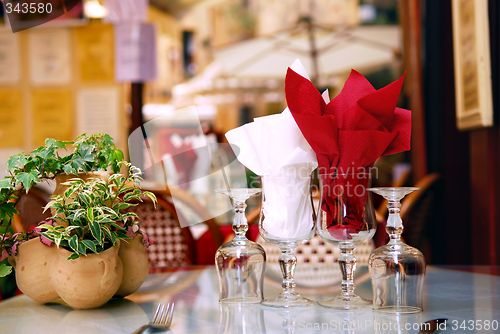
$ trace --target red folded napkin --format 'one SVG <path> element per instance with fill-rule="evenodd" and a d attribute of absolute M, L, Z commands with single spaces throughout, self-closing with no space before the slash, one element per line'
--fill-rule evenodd
<path fill-rule="evenodd" d="M 376 159 L 381 156 L 405 151 L 410 149 L 411 122 L 411 111 L 395 107 L 405 76 L 377 91 L 359 72 L 353 70 L 339 95 L 329 103 L 325 103 L 321 95 L 309 80 L 298 74 L 289 68 L 286 76 L 285 91 L 288 106 L 295 120 L 306 139 L 316 153 L 320 167 L 327 168 L 324 172 L 348 172 L 347 168 L 372 166 Z"/>
<path fill-rule="evenodd" d="M 309 80 L 289 68 L 286 75 L 285 90 L 288 106 L 299 128 L 317 156 L 320 174 L 329 174 L 323 178 L 323 187 L 333 187 L 337 176 L 344 173 L 367 172 L 379 156 L 410 150 L 411 124 L 411 111 L 395 107 L 405 76 L 377 91 L 358 71 L 353 70 L 339 95 L 329 103 L 325 103 L 321 95 Z M 366 195 L 356 196 L 348 200 L 352 214 L 342 231 L 337 231 L 340 227 L 331 229 L 335 234 L 349 239 L 348 234 L 360 230 L 363 220 L 361 206 L 366 205 Z M 322 206 L 327 212 L 327 219 L 334 224 L 336 206 L 333 199 L 323 196 Z"/>
<path fill-rule="evenodd" d="M 327 229 L 331 235 L 337 240 L 348 240 L 353 239 L 351 235 L 359 232 L 363 229 L 364 219 L 364 209 L 367 201 L 366 190 L 369 184 L 370 175 L 366 173 L 350 173 L 348 174 L 341 174 L 333 176 L 329 174 L 324 174 L 320 176 L 322 180 L 323 187 L 322 210 L 327 213 Z"/>

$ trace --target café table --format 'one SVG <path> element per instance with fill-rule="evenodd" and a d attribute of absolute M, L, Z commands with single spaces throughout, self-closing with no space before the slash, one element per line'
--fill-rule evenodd
<path fill-rule="evenodd" d="M 258 304 L 247 306 L 232 306 L 218 305 L 218 279 L 214 266 L 200 266 L 186 268 L 167 269 L 163 272 L 150 274 L 139 291 L 124 299 L 113 299 L 101 308 L 88 310 L 74 310 L 59 302 L 41 305 L 22 295 L 0 302 L 0 334 L 19 333 L 61 334 L 76 333 L 80 334 L 131 333 L 148 322 L 159 302 L 175 302 L 175 311 L 172 326 L 168 333 L 231 333 L 418 333 L 420 324 L 427 320 L 437 318 L 448 318 L 445 333 L 500 333 L 500 280 L 498 267 L 427 267 L 424 312 L 411 315 L 381 315 L 370 310 L 357 312 L 347 311 L 335 311 L 317 306 L 309 308 L 288 310 L 264 308 Z M 362 297 L 371 299 L 371 283 L 367 280 L 357 286 L 356 291 Z M 265 297 L 271 297 L 279 292 L 275 284 L 265 283 Z M 332 298 L 331 294 L 307 295 L 317 299 Z"/>

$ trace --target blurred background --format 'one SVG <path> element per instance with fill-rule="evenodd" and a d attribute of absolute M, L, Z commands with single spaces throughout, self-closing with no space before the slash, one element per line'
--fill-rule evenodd
<path fill-rule="evenodd" d="M 358 70 L 378 89 L 407 73 L 398 107 L 412 109 L 412 148 L 409 152 L 383 157 L 377 161 L 376 186 L 417 185 L 424 189 L 408 212 L 404 238 L 424 252 L 429 263 L 463 265 L 500 264 L 500 168 L 500 136 L 498 130 L 498 117 L 499 43 L 500 3 L 494 0 L 461 1 L 463 8 L 485 9 L 485 28 L 477 28 L 469 37 L 482 43 L 491 62 L 484 63 L 482 50 L 475 50 L 479 60 L 489 71 L 486 77 L 492 89 L 477 78 L 464 76 L 454 68 L 458 58 L 453 49 L 453 20 L 458 20 L 452 9 L 452 1 L 404 0 L 84 0 L 60 18 L 13 34 L 4 10 L 0 9 L 0 158 L 2 164 L 13 154 L 42 146 L 46 137 L 70 141 L 82 133 L 109 133 L 120 148 L 134 156 L 134 162 L 145 169 L 147 178 L 159 181 L 154 169 L 145 165 L 149 153 L 164 159 L 206 145 L 224 143 L 226 132 L 258 117 L 282 112 L 285 107 L 284 82 L 287 67 L 297 58 L 302 61 L 317 88 L 322 91 L 328 88 L 332 99 L 339 93 L 352 68 Z M 488 113 L 494 121 L 465 123 L 455 100 L 460 89 L 457 80 L 489 102 L 490 106 L 479 103 L 478 112 Z M 146 145 L 128 148 L 128 136 L 135 131 L 147 136 Z M 183 164 L 210 171 L 211 166 L 197 165 L 196 156 L 183 156 Z M 185 176 L 173 160 L 168 174 L 181 180 Z M 182 108 L 197 105 L 197 118 L 187 117 Z M 195 195 L 203 206 L 212 194 Z M 377 199 L 376 206 L 384 214 L 383 204 Z M 197 239 L 203 231 L 193 233 Z"/>

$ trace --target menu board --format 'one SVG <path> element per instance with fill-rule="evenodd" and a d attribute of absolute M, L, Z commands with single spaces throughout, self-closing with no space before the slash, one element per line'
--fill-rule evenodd
<path fill-rule="evenodd" d="M 70 83 L 71 79 L 70 42 L 70 34 L 67 28 L 61 28 L 57 29 L 36 29 L 30 30 L 28 34 L 29 44 L 29 51 L 30 77 L 32 84 L 36 85 L 51 84 L 65 84 Z"/>
<path fill-rule="evenodd" d="M 467 130 L 476 128 L 493 126 L 493 107 L 490 52 L 490 43 L 488 19 L 488 1 L 462 0 L 453 0 L 452 5 L 455 82 L 455 90 L 457 125 L 458 130 Z"/>
<path fill-rule="evenodd" d="M 8 31 L 6 32 L 0 32 L 0 84 L 15 84 L 19 82 L 21 77 L 20 64 L 19 40 L 18 35 Z"/>
<path fill-rule="evenodd" d="M 115 64 L 115 68 L 116 80 L 120 82 L 141 82 L 155 79 L 157 75 L 156 58 L 155 32 L 154 25 L 150 24 L 120 24 L 115 27 L 115 53 L 116 57 Z"/>
<path fill-rule="evenodd" d="M 117 145 L 120 141 L 119 111 L 120 107 L 120 91 L 119 87 L 98 87 L 82 89 L 77 93 L 77 109 L 78 118 L 77 127 L 78 133 L 92 133 L 90 134 L 107 133 L 112 137 Z"/>
<path fill-rule="evenodd" d="M 105 24 L 92 24 L 76 28 L 76 53 L 78 68 L 78 74 L 81 82 L 87 83 L 104 82 L 114 82 L 114 47 L 113 26 Z"/>
<path fill-rule="evenodd" d="M 31 98 L 31 118 L 32 138 L 34 146 L 40 146 L 44 144 L 46 138 L 53 138 L 57 140 L 65 140 L 69 141 L 74 139 L 73 132 L 72 98 L 71 90 L 60 88 L 48 89 L 36 89 L 32 91 Z"/>
<path fill-rule="evenodd" d="M 24 136 L 22 135 L 25 131 L 24 127 L 23 96 L 21 89 L 0 88 L 0 148 L 15 147 L 24 147 Z"/>
<path fill-rule="evenodd" d="M 104 20 L 108 22 L 117 23 L 144 22 L 147 20 L 148 8 L 148 0 L 107 0 L 103 3 L 108 12 Z"/>

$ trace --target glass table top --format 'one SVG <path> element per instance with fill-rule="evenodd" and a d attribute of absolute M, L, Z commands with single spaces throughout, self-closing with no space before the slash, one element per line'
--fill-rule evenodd
<path fill-rule="evenodd" d="M 500 317 L 500 276 L 428 266 L 426 276 L 424 313 L 408 316 L 380 315 L 369 310 L 364 312 L 334 311 L 317 306 L 305 309 L 279 310 L 264 308 L 259 305 L 247 306 L 221 306 L 218 302 L 218 281 L 215 267 L 184 268 L 150 275 L 139 291 L 125 299 L 114 299 L 99 309 L 87 310 L 74 310 L 62 304 L 56 303 L 41 305 L 24 296 L 19 296 L 0 302 L 0 334 L 19 333 L 131 333 L 148 322 L 158 302 L 174 302 L 176 306 L 171 333 L 324 333 L 419 333 L 418 326 L 425 321 L 436 318 L 448 318 L 447 332 L 494 333 L 498 332 Z M 368 280 L 356 287 L 356 292 L 364 298 L 371 299 L 371 285 Z M 275 295 L 278 291 L 274 286 L 265 284 L 264 297 Z M 318 299 L 331 298 L 331 294 L 305 296 Z M 489 329 L 484 328 L 488 322 Z"/>

